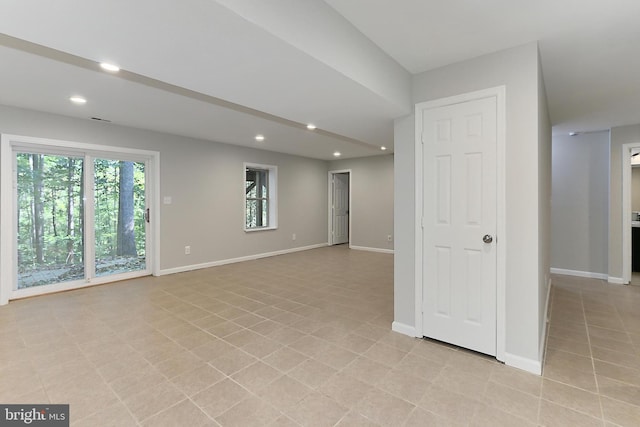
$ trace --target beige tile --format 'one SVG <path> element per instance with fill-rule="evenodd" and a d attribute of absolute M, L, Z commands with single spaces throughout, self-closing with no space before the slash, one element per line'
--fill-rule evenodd
<path fill-rule="evenodd" d="M 396 348 L 377 342 L 368 350 L 363 355 L 382 364 L 390 367 L 394 366 L 402 360 L 408 353 L 408 352 L 400 350 Z"/>
<path fill-rule="evenodd" d="M 250 395 L 250 393 L 238 384 L 228 378 L 217 383 L 198 393 L 192 397 L 193 402 L 205 411 L 210 417 L 214 418 L 226 411 L 233 406 Z"/>
<path fill-rule="evenodd" d="M 216 420 L 221 426 L 238 427 L 265 426 L 271 423 L 281 416 L 281 413 L 263 400 L 254 396 L 250 396 L 217 417 Z"/>
<path fill-rule="evenodd" d="M 590 357 L 590 349 L 589 342 L 577 342 L 570 339 L 560 338 L 548 336 L 547 341 L 547 347 L 548 349 L 552 348 L 584 356 Z"/>
<path fill-rule="evenodd" d="M 232 375 L 232 379 L 253 393 L 257 393 L 277 378 L 283 375 L 278 370 L 260 361 L 259 361 L 251 365 Z"/>
<path fill-rule="evenodd" d="M 601 376 L 597 375 L 598 387 L 601 395 L 605 396 L 638 406 L 640 406 L 640 387 L 622 382 L 617 381 Z"/>
<path fill-rule="evenodd" d="M 300 427 L 300 424 L 299 424 L 287 416 L 286 415 L 282 415 L 274 421 L 270 424 L 269 423 L 269 427 Z"/>
<path fill-rule="evenodd" d="M 495 382 L 532 395 L 539 396 L 542 388 L 542 377 L 515 368 L 500 364 L 495 366 L 490 378 L 492 382 Z"/>
<path fill-rule="evenodd" d="M 609 350 L 604 348 L 593 346 L 591 350 L 593 355 L 593 358 L 602 361 L 635 369 L 640 371 L 640 355 L 637 356 L 632 354 L 618 352 L 613 350 Z"/>
<path fill-rule="evenodd" d="M 366 394 L 374 388 L 372 386 L 343 373 L 338 373 L 333 376 L 318 389 L 318 391 L 344 406 L 348 408 L 353 408 L 359 401 L 363 399 Z"/>
<path fill-rule="evenodd" d="M 329 345 L 328 347 L 317 354 L 314 358 L 317 360 L 338 370 L 342 369 L 358 357 L 355 353 L 334 345 Z"/>
<path fill-rule="evenodd" d="M 609 422 L 615 423 L 617 425 L 625 427 L 634 427 L 638 426 L 638 420 L 640 420 L 640 407 L 616 400 L 605 397 L 601 397 L 604 415 L 604 419 Z"/>
<path fill-rule="evenodd" d="M 313 391 L 309 387 L 290 377 L 286 376 L 282 376 L 263 388 L 258 392 L 258 396 L 273 406 L 281 411 L 285 411 L 291 408 Z"/>
<path fill-rule="evenodd" d="M 472 353 L 465 350 L 461 350 L 453 354 L 448 360 L 446 364 L 446 367 L 471 376 L 487 381 L 490 377 L 494 369 L 498 364 L 494 358 L 490 358 L 476 353 Z"/>
<path fill-rule="evenodd" d="M 284 345 L 288 345 L 303 338 L 306 334 L 296 329 L 280 325 L 281 324 L 273 323 L 279 326 L 266 334 L 269 338 L 279 343 Z"/>
<path fill-rule="evenodd" d="M 555 404 L 579 411 L 596 418 L 602 418 L 599 399 L 599 395 L 587 391 L 551 380 L 545 379 L 543 383 L 542 394 L 542 398 Z"/>
<path fill-rule="evenodd" d="M 210 365 L 227 375 L 231 375 L 256 362 L 256 358 L 239 349 L 233 349 L 214 359 L 209 361 Z"/>
<path fill-rule="evenodd" d="M 545 359 L 545 368 L 556 368 L 560 369 L 569 368 L 581 371 L 587 373 L 593 373 L 593 363 L 591 357 L 587 357 L 579 356 L 575 354 L 551 348 L 546 350 Z"/>
<path fill-rule="evenodd" d="M 408 374 L 395 370 L 391 370 L 377 385 L 377 387 L 393 395 L 403 399 L 413 404 L 417 404 L 423 396 L 430 385 L 430 382 L 422 379 L 415 375 Z"/>
<path fill-rule="evenodd" d="M 174 386 L 168 382 L 164 382 L 146 389 L 134 395 L 130 396 L 123 400 L 126 405 L 139 423 L 144 420 L 150 417 L 180 401 L 187 397 Z"/>
<path fill-rule="evenodd" d="M 337 371 L 334 369 L 315 360 L 308 359 L 289 372 L 289 376 L 296 379 L 306 385 L 314 389 L 318 388 L 332 377 Z"/>
<path fill-rule="evenodd" d="M 402 424 L 408 417 L 411 412 L 416 406 L 379 389 L 372 389 L 356 406 L 356 411 L 360 413 L 381 426 L 392 426 Z"/>
<path fill-rule="evenodd" d="M 542 400 L 541 403 L 539 423 L 543 426 L 548 427 L 561 427 L 572 426 L 591 427 L 602 426 L 602 421 L 598 419 L 562 406 L 557 405 L 546 400 Z"/>
<path fill-rule="evenodd" d="M 599 375 L 623 382 L 638 386 L 640 386 L 640 370 L 638 370 L 597 360 L 594 360 L 594 364 L 596 372 Z"/>
<path fill-rule="evenodd" d="M 333 426 L 347 413 L 347 409 L 334 401 L 314 391 L 306 397 L 292 408 L 285 413 L 301 425 L 310 427 Z"/>
<path fill-rule="evenodd" d="M 473 417 L 476 412 L 482 405 L 478 400 L 442 388 L 437 386 L 431 386 L 426 392 L 419 404 L 421 408 L 436 414 L 454 423 L 462 424 L 466 425 Z"/>
<path fill-rule="evenodd" d="M 174 377 L 170 380 L 175 386 L 188 396 L 191 396 L 220 381 L 225 378 L 224 374 L 209 365 L 201 365 L 196 368 Z"/>
<path fill-rule="evenodd" d="M 537 423 L 519 417 L 517 413 L 509 413 L 488 405 L 482 405 L 477 410 L 469 424 L 470 427 L 484 427 L 488 426 L 495 427 L 511 427 L 516 426 L 521 427 L 533 427 L 537 425 Z"/>
<path fill-rule="evenodd" d="M 351 333 L 347 335 L 338 339 L 330 340 L 333 343 L 348 350 L 358 354 L 361 354 L 365 352 L 372 346 L 376 343 L 374 341 L 354 333 Z"/>
<path fill-rule="evenodd" d="M 143 422 L 141 426 L 156 427 L 171 427 L 180 425 L 193 427 L 210 426 L 214 425 L 213 421 L 199 408 L 191 401 L 187 399 L 177 404 L 166 409 Z"/>
<path fill-rule="evenodd" d="M 462 371 L 456 367 L 446 366 L 436 378 L 432 382 L 433 384 L 456 393 L 466 395 L 471 398 L 476 399 L 481 399 L 489 382 L 478 377 L 472 376 L 467 373 Z"/>
<path fill-rule="evenodd" d="M 310 335 L 306 335 L 301 338 L 288 345 L 289 347 L 309 357 L 314 357 L 318 355 L 323 351 L 329 348 L 330 344 L 326 341 Z"/>
<path fill-rule="evenodd" d="M 134 427 L 139 425 L 134 419 L 124 404 L 119 402 L 114 405 L 101 410 L 81 419 L 75 419 L 71 416 L 71 424 L 75 427 L 94 427 L 98 426 L 105 427 Z"/>
<path fill-rule="evenodd" d="M 455 423 L 426 410 L 416 407 L 411 413 L 408 418 L 403 427 L 414 427 L 437 426 L 462 426 L 467 424 L 459 423 Z M 490 424 L 484 424 L 487 425 L 492 425 Z"/>
<path fill-rule="evenodd" d="M 194 354 L 185 350 L 155 365 L 156 370 L 169 379 L 177 376 L 201 366 L 205 364 L 203 361 Z"/>
<path fill-rule="evenodd" d="M 506 386 L 492 382 L 489 382 L 484 393 L 483 402 L 491 407 L 510 414 L 515 415 L 528 421 L 535 424 L 538 418 L 538 411 L 540 403 L 540 397 L 522 392 Z"/>
<path fill-rule="evenodd" d="M 348 412 L 336 425 L 336 427 L 376 427 L 380 425 L 373 422 L 362 415 L 354 412 Z"/>
<path fill-rule="evenodd" d="M 343 370 L 343 372 L 371 385 L 375 385 L 383 379 L 392 368 L 365 357 L 359 357 L 346 367 Z"/>
<path fill-rule="evenodd" d="M 262 361 L 283 372 L 288 372 L 306 360 L 308 357 L 300 353 L 287 347 L 284 347 L 270 354 L 266 357 Z"/>
<path fill-rule="evenodd" d="M 543 377 L 549 379 L 576 387 L 593 392 L 597 392 L 597 389 L 595 379 L 595 374 L 591 373 L 586 373 L 582 371 L 576 370 L 566 366 L 544 366 Z"/>

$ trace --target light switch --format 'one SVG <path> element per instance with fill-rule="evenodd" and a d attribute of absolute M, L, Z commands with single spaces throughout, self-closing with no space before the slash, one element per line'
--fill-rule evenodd
<path fill-rule="evenodd" d="M 163 199 L 163 203 L 166 205 L 168 205 L 172 204 L 172 197 L 170 196 L 165 196 Z"/>

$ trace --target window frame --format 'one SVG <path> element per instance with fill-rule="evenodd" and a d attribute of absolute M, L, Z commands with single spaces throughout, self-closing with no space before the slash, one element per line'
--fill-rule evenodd
<path fill-rule="evenodd" d="M 270 165 L 244 162 L 242 171 L 243 175 L 243 226 L 245 232 L 252 232 L 270 230 L 274 230 L 278 228 L 277 219 L 277 166 Z M 267 202 L 267 226 L 249 227 L 247 223 L 247 201 L 252 200 L 262 200 L 248 197 L 246 190 L 247 186 L 246 173 L 248 170 L 267 171 L 267 197 L 261 199 Z"/>

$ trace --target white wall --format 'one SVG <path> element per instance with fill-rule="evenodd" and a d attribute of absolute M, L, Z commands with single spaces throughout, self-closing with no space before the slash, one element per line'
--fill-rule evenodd
<path fill-rule="evenodd" d="M 609 131 L 572 135 L 554 135 L 553 141 L 552 242 L 552 267 L 556 269 L 570 270 L 587 274 L 608 276 L 608 226 L 609 196 Z"/>
<path fill-rule="evenodd" d="M 394 212 L 393 199 L 394 189 L 393 185 L 394 159 L 393 155 L 376 156 L 341 160 L 329 162 L 329 170 L 351 169 L 351 198 L 352 208 L 350 212 L 352 228 L 350 245 L 356 247 L 387 250 L 391 251 L 394 247 L 393 241 L 387 241 L 388 234 L 393 236 Z"/>
<path fill-rule="evenodd" d="M 623 268 L 622 215 L 622 145 L 629 143 L 640 143 L 640 124 L 625 126 L 611 128 L 610 139 L 610 176 L 609 187 L 610 191 L 609 204 L 609 248 L 608 267 L 610 280 L 621 281 L 623 277 Z"/>
<path fill-rule="evenodd" d="M 540 291 L 546 289 L 545 277 L 541 277 L 540 264 L 548 255 L 543 237 L 549 234 L 548 223 L 541 213 L 546 209 L 539 197 L 549 197 L 549 191 L 541 188 L 549 178 L 540 176 L 550 169 L 546 148 L 540 148 L 539 144 L 548 140 L 549 124 L 539 125 L 545 109 L 538 106 L 544 99 L 540 92 L 540 74 L 537 44 L 532 43 L 416 75 L 413 84 L 413 103 L 421 102 L 502 85 L 506 85 L 506 236 L 498 236 L 500 244 L 506 245 L 506 349 L 510 363 L 524 365 L 534 371 L 540 363 L 542 326 L 540 300 Z M 413 185 L 415 181 L 414 158 L 415 144 L 411 118 L 396 120 L 395 147 L 395 201 L 396 223 L 395 321 L 409 327 L 414 327 L 414 272 L 409 259 L 415 256 L 411 235 L 415 223 Z"/>
<path fill-rule="evenodd" d="M 327 178 L 328 162 L 142 130 L 14 108 L 0 106 L 0 133 L 12 134 L 160 151 L 160 184 L 161 196 L 172 196 L 173 204 L 161 206 L 160 269 L 172 271 L 223 260 L 327 243 Z M 243 162 L 278 165 L 278 230 L 244 233 L 243 181 L 244 177 Z M 191 255 L 184 255 L 184 245 L 191 245 Z M 291 239 L 294 232 L 297 236 L 296 242 Z"/>
<path fill-rule="evenodd" d="M 538 140 L 538 156 L 537 160 L 538 166 L 538 342 L 539 361 L 544 360 L 547 315 L 550 292 L 551 244 L 551 212 L 552 190 L 552 147 L 551 124 L 548 109 L 546 91 L 542 69 L 539 50 L 538 51 L 538 130 L 537 134 Z"/>

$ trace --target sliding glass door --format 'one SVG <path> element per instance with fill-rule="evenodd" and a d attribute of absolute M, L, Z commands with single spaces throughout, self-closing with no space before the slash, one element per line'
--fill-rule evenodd
<path fill-rule="evenodd" d="M 16 158 L 17 174 L 16 178 L 17 184 L 16 198 L 17 218 L 15 225 L 17 238 L 17 288 L 20 289 L 85 279 L 84 253 L 83 182 L 84 159 L 80 157 L 37 153 L 17 153 Z"/>
<path fill-rule="evenodd" d="M 3 213 L 13 211 L 12 230 L 7 234 L 7 219 L 3 217 L 3 253 L 11 253 L 12 264 L 4 257 L 2 264 L 2 300 L 29 296 L 151 274 L 152 261 L 149 257 L 151 236 L 150 221 L 150 189 L 153 185 L 148 172 L 154 165 L 154 157 L 126 151 L 110 150 L 91 151 L 92 146 L 71 143 L 58 145 L 15 143 L 9 152 L 3 147 L 3 165 L 7 165 L 6 154 L 10 154 L 12 165 L 11 188 L 5 185 L 1 188 L 5 194 L 10 190 L 12 195 L 9 204 L 3 196 Z M 14 236 L 10 245 L 5 240 L 9 234 Z M 9 291 L 6 280 L 11 280 L 12 284 Z M 3 177 L 9 178 L 4 170 Z"/>

